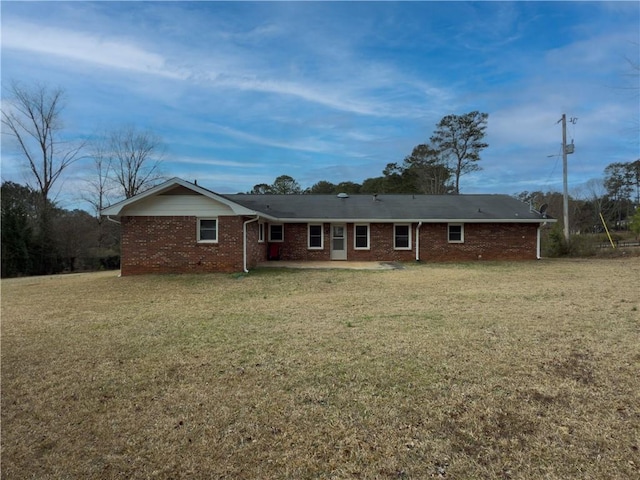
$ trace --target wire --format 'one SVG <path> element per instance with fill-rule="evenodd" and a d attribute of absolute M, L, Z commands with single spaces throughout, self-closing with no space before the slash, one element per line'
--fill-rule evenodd
<path fill-rule="evenodd" d="M 551 177 L 553 177 L 556 171 L 557 166 L 559 161 L 559 157 L 557 156 L 556 155 L 556 160 L 554 166 L 549 175 L 549 176 L 544 183 L 545 186 L 548 190 L 548 187 L 550 183 Z"/>
<path fill-rule="evenodd" d="M 560 153 L 552 156 L 556 158 L 555 163 L 552 170 L 550 171 L 549 175 L 543 184 L 547 189 L 550 182 L 551 177 L 555 174 L 557 166 L 558 166 L 559 159 L 562 155 L 561 150 Z"/>

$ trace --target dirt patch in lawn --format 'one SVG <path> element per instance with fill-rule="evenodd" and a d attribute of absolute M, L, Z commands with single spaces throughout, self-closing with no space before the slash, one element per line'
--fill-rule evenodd
<path fill-rule="evenodd" d="M 640 365 L 640 258 L 602 260 L 544 260 L 540 262 L 406 265 L 402 270 L 258 270 L 246 275 L 151 276 L 119 278 L 113 273 L 2 280 L 2 478 L 383 478 L 626 479 L 640 474 L 640 382 L 637 371 Z"/>

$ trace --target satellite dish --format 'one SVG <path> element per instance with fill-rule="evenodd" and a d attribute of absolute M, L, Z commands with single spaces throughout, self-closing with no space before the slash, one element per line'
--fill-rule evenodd
<path fill-rule="evenodd" d="M 540 208 L 539 213 L 544 217 L 542 218 L 546 218 L 546 212 L 548 208 L 548 204 L 544 203 Z"/>

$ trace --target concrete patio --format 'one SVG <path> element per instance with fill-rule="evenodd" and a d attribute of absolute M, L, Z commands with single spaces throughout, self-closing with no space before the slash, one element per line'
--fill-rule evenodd
<path fill-rule="evenodd" d="M 387 270 L 400 269 L 404 268 L 403 264 L 395 262 L 370 262 L 338 261 L 268 261 L 257 264 L 257 268 L 280 268 L 303 269 L 342 269 L 365 270 Z"/>

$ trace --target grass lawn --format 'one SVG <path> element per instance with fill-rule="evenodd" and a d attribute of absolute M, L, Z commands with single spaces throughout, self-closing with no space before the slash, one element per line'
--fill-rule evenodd
<path fill-rule="evenodd" d="M 69 478 L 383 479 L 616 479 L 640 478 L 640 257 L 623 259 L 543 260 L 539 262 L 407 265 L 402 271 L 258 270 L 247 275 L 151 276 L 118 278 L 116 272 L 2 280 L 1 409 L 2 478 L 64 479 Z"/>

